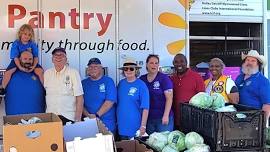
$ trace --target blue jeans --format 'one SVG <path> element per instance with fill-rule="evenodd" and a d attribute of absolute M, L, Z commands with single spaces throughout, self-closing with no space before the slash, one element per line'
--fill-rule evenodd
<path fill-rule="evenodd" d="M 162 119 L 148 119 L 146 129 L 147 134 L 149 134 L 149 135 L 153 133 L 154 132 L 172 131 L 173 131 L 174 125 L 174 120 L 173 116 L 170 116 L 169 119 L 169 123 L 167 125 L 163 125 L 162 123 Z"/>

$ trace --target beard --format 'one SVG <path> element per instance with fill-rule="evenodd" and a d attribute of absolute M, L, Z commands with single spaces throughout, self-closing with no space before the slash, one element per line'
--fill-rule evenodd
<path fill-rule="evenodd" d="M 21 62 L 21 66 L 29 70 L 30 68 L 31 70 L 32 64 L 33 63 L 25 63 Z"/>
<path fill-rule="evenodd" d="M 254 67 L 252 67 L 252 66 L 248 64 L 249 65 L 243 65 L 242 68 L 242 72 L 246 75 L 250 75 L 255 74 L 259 71 L 259 67 L 258 66 Z"/>

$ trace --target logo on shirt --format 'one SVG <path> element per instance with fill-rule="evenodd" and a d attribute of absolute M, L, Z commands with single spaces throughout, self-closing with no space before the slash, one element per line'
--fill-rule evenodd
<path fill-rule="evenodd" d="M 63 82 L 67 85 L 66 86 L 70 84 L 70 76 L 68 74 L 65 78 L 65 82 Z"/>
<path fill-rule="evenodd" d="M 37 80 L 37 77 L 33 75 L 31 78 L 33 79 L 31 80 Z"/>
<path fill-rule="evenodd" d="M 133 96 L 134 96 L 135 92 L 136 94 L 137 88 L 133 87 L 131 87 L 129 91 L 128 95 Z"/>
<path fill-rule="evenodd" d="M 154 89 L 161 89 L 159 88 L 160 86 L 160 85 L 159 81 L 155 81 L 153 85 Z"/>
<path fill-rule="evenodd" d="M 218 84 L 218 85 L 213 87 L 213 91 L 217 93 L 222 93 L 224 91 L 223 86 L 224 82 L 222 81 L 221 80 Z"/>
<path fill-rule="evenodd" d="M 99 91 L 101 92 L 105 92 L 105 84 L 103 83 L 99 85 Z"/>
<path fill-rule="evenodd" d="M 246 84 L 246 86 L 249 86 L 251 83 L 251 81 L 247 81 Z"/>

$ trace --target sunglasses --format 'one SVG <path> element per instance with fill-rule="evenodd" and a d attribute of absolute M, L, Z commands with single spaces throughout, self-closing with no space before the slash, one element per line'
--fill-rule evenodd
<path fill-rule="evenodd" d="M 124 67 L 123 70 L 126 71 L 131 70 L 129 71 L 134 71 L 136 69 L 133 67 Z"/>

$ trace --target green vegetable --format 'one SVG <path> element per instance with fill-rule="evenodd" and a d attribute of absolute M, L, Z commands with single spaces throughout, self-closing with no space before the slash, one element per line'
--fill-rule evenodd
<path fill-rule="evenodd" d="M 212 100 L 211 95 L 210 97 L 207 93 L 203 92 L 200 92 L 198 93 L 191 98 L 190 103 L 191 104 L 197 107 L 204 108 L 210 108 L 212 104 Z"/>
<path fill-rule="evenodd" d="M 190 133 L 186 134 L 185 139 L 185 145 L 187 149 L 191 149 L 195 144 L 203 144 L 204 142 L 204 141 L 203 137 L 198 134 L 199 133 L 193 132 L 188 132 Z"/>
<path fill-rule="evenodd" d="M 221 108 L 225 106 L 225 100 L 223 96 L 221 94 L 217 93 L 213 93 L 211 96 L 213 100 L 212 107 L 211 105 L 212 109 L 217 110 L 215 109 Z"/>
<path fill-rule="evenodd" d="M 163 152 L 179 152 L 171 147 L 171 146 L 168 145 L 164 147 L 162 151 Z"/>
<path fill-rule="evenodd" d="M 210 152 L 210 149 L 208 145 L 202 144 L 195 144 L 194 146 L 189 149 L 183 152 Z"/>
<path fill-rule="evenodd" d="M 168 139 L 168 143 L 170 146 L 172 148 L 178 151 L 184 150 L 185 148 L 185 134 L 177 130 L 173 131 L 169 134 Z"/>
<path fill-rule="evenodd" d="M 147 144 L 151 146 L 157 150 L 161 152 L 163 148 L 167 145 L 168 141 L 167 139 L 168 135 L 167 137 L 168 132 L 159 133 L 155 132 L 151 134 L 146 142 Z"/>

